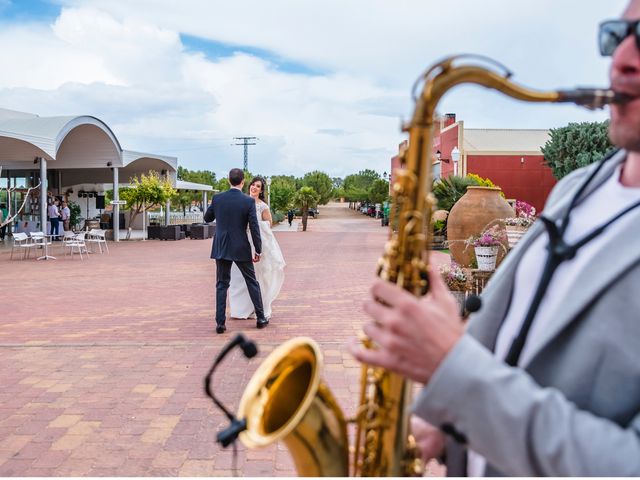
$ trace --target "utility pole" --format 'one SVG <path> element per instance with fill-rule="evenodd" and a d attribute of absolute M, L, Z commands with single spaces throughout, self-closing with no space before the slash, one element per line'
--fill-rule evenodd
<path fill-rule="evenodd" d="M 243 142 L 241 143 L 237 143 L 234 145 L 240 145 L 244 146 L 244 167 L 243 167 L 245 171 L 248 171 L 248 146 L 257 144 L 255 142 L 251 143 L 250 141 L 253 140 L 257 140 L 257 137 L 234 137 L 235 140 L 239 140 Z"/>

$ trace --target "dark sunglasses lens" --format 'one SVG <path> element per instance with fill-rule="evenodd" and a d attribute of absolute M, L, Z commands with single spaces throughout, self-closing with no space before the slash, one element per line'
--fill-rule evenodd
<path fill-rule="evenodd" d="M 611 56 L 615 50 L 626 37 L 628 33 L 628 23 L 624 21 L 608 21 L 610 22 L 605 22 L 600 25 L 599 34 L 599 46 L 601 55 L 606 56 Z"/>

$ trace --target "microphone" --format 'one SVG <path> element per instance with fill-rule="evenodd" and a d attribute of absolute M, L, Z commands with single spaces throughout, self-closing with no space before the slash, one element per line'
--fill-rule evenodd
<path fill-rule="evenodd" d="M 237 439 L 238 435 L 247 428 L 246 419 L 239 419 L 226 408 L 215 396 L 211 388 L 211 380 L 214 372 L 218 365 L 236 345 L 240 347 L 247 358 L 255 357 L 258 352 L 255 342 L 249 340 L 241 334 L 237 334 L 229 343 L 225 345 L 216 358 L 211 368 L 204 379 L 204 386 L 205 392 L 212 400 L 217 407 L 223 412 L 230 422 L 230 426 L 217 434 L 217 440 L 224 448 Z"/>
<path fill-rule="evenodd" d="M 480 297 L 476 295 L 469 295 L 466 299 L 464 303 L 464 312 L 463 319 L 466 320 L 470 313 L 476 312 L 480 310 L 482 305 L 482 301 Z"/>

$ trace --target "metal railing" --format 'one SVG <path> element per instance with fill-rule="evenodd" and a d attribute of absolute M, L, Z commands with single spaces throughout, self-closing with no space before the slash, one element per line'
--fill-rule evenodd
<path fill-rule="evenodd" d="M 203 212 L 188 212 L 184 214 L 180 212 L 171 212 L 169 216 L 169 225 L 174 225 L 198 223 L 204 223 L 204 216 Z M 155 224 L 165 226 L 165 217 L 164 213 L 158 212 L 148 212 L 149 224 Z"/>

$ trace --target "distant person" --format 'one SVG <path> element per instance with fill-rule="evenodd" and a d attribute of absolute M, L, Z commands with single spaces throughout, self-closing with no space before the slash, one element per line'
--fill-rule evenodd
<path fill-rule="evenodd" d="M 3 225 L 6 220 L 7 220 L 8 216 L 8 211 L 5 204 L 0 204 L 0 241 L 4 241 L 6 235 L 6 231 L 7 225 Z"/>
<path fill-rule="evenodd" d="M 249 187 L 249 195 L 254 200 L 259 225 L 262 244 L 262 255 L 259 263 L 255 263 L 256 276 L 260 286 L 265 319 L 270 319 L 272 315 L 272 304 L 280 292 L 284 279 L 284 269 L 286 265 L 279 245 L 271 229 L 272 218 L 269 207 L 265 200 L 265 181 L 260 177 L 254 177 Z M 249 318 L 255 314 L 253 304 L 240 271 L 236 266 L 232 266 L 229 293 L 230 313 L 232 318 Z"/>
<path fill-rule="evenodd" d="M 294 218 L 294 211 L 291 209 L 289 209 L 287 213 L 287 215 L 288 223 L 290 227 L 292 226 L 292 222 Z"/>
<path fill-rule="evenodd" d="M 241 191 L 244 185 L 244 173 L 242 169 L 234 168 L 229 173 L 228 178 L 231 188 L 227 191 L 214 196 L 204 216 L 204 222 L 211 222 L 216 219 L 216 233 L 213 240 L 211 258 L 216 259 L 216 333 L 221 334 L 226 331 L 226 307 L 227 293 L 230 284 L 231 270 L 233 263 L 237 265 L 245 281 L 257 318 L 257 328 L 265 328 L 269 322 L 264 315 L 260 286 L 257 280 L 253 263 L 259 262 L 261 257 L 262 245 L 256 210 L 256 202 Z M 248 226 L 256 253 L 252 256 L 252 249 L 247 236 Z"/>
<path fill-rule="evenodd" d="M 48 216 L 50 224 L 50 234 L 53 238 L 55 240 L 59 233 L 59 229 L 60 213 L 58 206 L 58 201 L 57 199 L 50 202 L 48 208 Z"/>
<path fill-rule="evenodd" d="M 66 231 L 70 231 L 70 209 L 66 201 L 62 201 L 62 207 L 60 211 L 61 217 L 61 219 L 63 223 L 63 230 Z"/>

